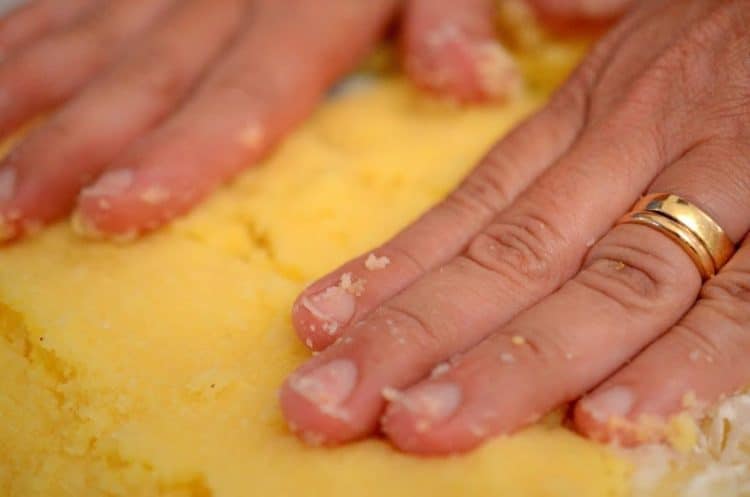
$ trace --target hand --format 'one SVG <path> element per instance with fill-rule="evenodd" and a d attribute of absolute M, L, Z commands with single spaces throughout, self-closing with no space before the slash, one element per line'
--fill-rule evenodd
<path fill-rule="evenodd" d="M 4 136 L 39 113 L 52 112 L 49 118 L 16 147 L 0 165 L 0 242 L 18 238 L 75 211 L 74 226 L 84 236 L 130 239 L 158 227 L 185 212 L 242 169 L 258 161 L 311 112 L 328 87 L 357 64 L 377 40 L 401 6 L 398 0 L 349 1 L 249 0 L 39 0 L 13 13 L 0 22 L 0 52 L 6 56 L 0 67 L 0 134 Z M 513 61 L 495 39 L 491 0 L 409 0 L 402 25 L 403 57 L 408 72 L 420 86 L 466 102 L 506 97 L 521 81 Z M 571 7 L 573 15 L 584 14 Z"/>
<path fill-rule="evenodd" d="M 320 353 L 291 376 L 281 391 L 281 405 L 291 427 L 309 441 L 335 445 L 366 436 L 380 428 L 400 450 L 438 455 L 470 449 L 497 434 L 513 432 L 568 402 L 576 402 L 571 421 L 580 432 L 600 440 L 641 441 L 641 420 L 662 420 L 688 407 L 705 405 L 750 383 L 750 306 L 750 247 L 744 244 L 717 276 L 703 284 L 695 265 L 682 247 L 658 231 L 636 224 L 614 224 L 646 192 L 671 192 L 693 202 L 719 223 L 734 242 L 740 242 L 750 227 L 750 2 L 743 0 L 642 1 L 598 45 L 546 107 L 497 144 L 459 188 L 444 201 L 383 246 L 348 263 L 305 290 L 294 307 L 293 320 L 301 339 Z"/>

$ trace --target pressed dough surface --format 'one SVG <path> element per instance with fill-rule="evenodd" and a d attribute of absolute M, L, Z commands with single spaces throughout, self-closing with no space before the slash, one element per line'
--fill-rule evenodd
<path fill-rule="evenodd" d="M 509 438 L 494 440 L 473 453 L 446 459 L 421 459 L 397 453 L 381 440 L 371 439 L 334 450 L 307 448 L 288 432 L 278 409 L 276 393 L 283 378 L 310 355 L 293 334 L 289 317 L 291 303 L 305 283 L 388 238 L 453 188 L 493 141 L 541 103 L 543 90 L 534 89 L 509 106 L 463 109 L 425 99 L 397 78 L 386 78 L 371 88 L 361 88 L 326 104 L 265 163 L 241 176 L 184 220 L 133 245 L 121 246 L 79 240 L 64 222 L 23 243 L 0 250 L 0 495 L 4 497 L 109 496 L 230 497 L 251 496 L 524 496 L 616 497 L 627 495 L 630 466 L 607 450 L 562 428 L 555 417 Z"/>

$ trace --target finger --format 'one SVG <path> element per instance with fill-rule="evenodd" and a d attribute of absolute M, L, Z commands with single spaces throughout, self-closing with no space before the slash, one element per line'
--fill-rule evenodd
<path fill-rule="evenodd" d="M 515 130 L 493 148 L 478 167 L 453 194 L 385 245 L 350 262 L 309 287 L 298 299 L 293 309 L 293 322 L 302 341 L 318 351 L 346 332 L 346 325 L 359 319 L 413 282 L 420 276 L 446 262 L 466 247 L 467 243 L 537 177 L 565 153 L 584 128 L 591 111 L 587 96 L 611 50 L 639 19 L 635 17 L 622 23 L 597 44 L 584 62 L 544 109 Z M 341 291 L 342 278 L 346 281 L 366 281 L 366 291 L 358 296 L 349 291 Z M 371 253 L 376 260 L 389 260 L 389 265 L 381 270 L 369 270 L 367 263 Z"/>
<path fill-rule="evenodd" d="M 406 5 L 402 26 L 402 46 L 405 71 L 421 87 L 461 101 L 477 101 L 510 97 L 518 93 L 522 82 L 520 71 L 510 54 L 495 38 L 495 0 L 410 0 Z"/>
<path fill-rule="evenodd" d="M 235 32 L 245 8 L 246 0 L 191 0 L 181 4 L 175 13 L 134 49 L 132 53 L 105 76 L 95 81 L 51 119 L 49 123 L 31 135 L 0 168 L 14 178 L 14 188 L 5 201 L 0 203 L 0 210 L 15 213 L 13 225 L 6 223 L 6 236 L 22 236 L 25 226 L 36 227 L 56 220 L 69 212 L 80 189 L 103 169 L 132 141 L 152 128 L 180 102 L 210 62 Z"/>
<path fill-rule="evenodd" d="M 386 300 L 405 288 L 423 274 L 446 262 L 459 253 L 472 238 L 569 147 L 583 126 L 585 102 L 584 95 L 586 83 L 582 71 L 554 96 L 545 108 L 517 128 L 493 147 L 461 185 L 444 200 L 385 244 L 353 260 L 306 288 L 293 306 L 293 322 L 301 340 L 317 351 L 327 347 L 343 333 L 347 324 L 356 322 Z M 363 289 L 355 287 L 364 283 Z"/>
<path fill-rule="evenodd" d="M 282 389 L 282 407 L 287 418 L 305 432 L 314 432 L 332 443 L 359 437 L 373 430 L 384 403 L 379 394 L 384 387 L 402 388 L 421 378 L 433 364 L 471 347 L 519 313 L 551 293 L 577 273 L 586 252 L 633 203 L 665 165 L 678 159 L 692 144 L 709 138 L 704 135 L 663 131 L 680 129 L 680 108 L 672 105 L 676 89 L 661 77 L 662 64 L 681 62 L 682 50 L 674 50 L 642 75 L 605 117 L 584 131 L 567 153 L 541 176 L 469 243 L 465 251 L 450 262 L 426 274 L 363 319 L 361 327 L 348 329 L 342 342 L 327 349 L 301 368 Z M 325 384 L 324 377 L 317 377 L 319 367 L 325 373 L 328 364 L 347 364 L 347 370 L 355 372 L 351 388 L 325 400 L 306 386 Z M 327 414 L 331 403 L 346 416 L 346 424 Z M 653 113 L 654 108 L 664 109 L 658 116 Z"/>
<path fill-rule="evenodd" d="M 0 135 L 6 134 L 34 115 L 61 103 L 81 89 L 103 66 L 112 60 L 129 40 L 146 30 L 175 0 L 117 0 L 102 4 L 90 15 L 69 28 L 33 43 L 11 57 L 0 66 Z"/>
<path fill-rule="evenodd" d="M 527 0 L 546 21 L 561 25 L 569 25 L 576 22 L 580 25 L 581 21 L 596 22 L 608 22 L 622 15 L 636 0 Z"/>
<path fill-rule="evenodd" d="M 718 275 L 706 283 L 695 306 L 665 335 L 650 346 L 631 363 L 599 386 L 575 408 L 575 423 L 582 432 L 597 439 L 618 441 L 628 444 L 657 440 L 665 435 L 664 429 L 671 416 L 695 408 L 695 414 L 722 397 L 746 386 L 750 378 L 747 357 L 750 346 L 747 335 L 749 316 L 745 289 L 750 268 L 750 250 L 747 242 Z M 749 229 L 750 209 L 746 199 L 750 189 L 746 146 L 727 143 L 718 143 L 711 146 L 705 145 L 687 156 L 663 175 L 653 187 L 687 196 L 699 189 L 704 208 L 736 240 Z"/>
<path fill-rule="evenodd" d="M 76 217 L 79 231 L 90 236 L 129 237 L 151 230 L 187 211 L 220 184 L 260 158 L 294 126 L 310 113 L 327 87 L 353 66 L 376 40 L 395 11 L 396 2 L 391 0 L 363 3 L 340 0 L 321 2 L 298 2 L 292 10 L 286 2 L 258 2 L 246 32 L 188 103 L 150 136 L 115 164 L 115 169 L 132 168 L 132 181 L 117 190 L 108 189 L 106 177 L 80 198 Z M 101 208 L 101 200 L 107 201 L 107 208 Z M 148 193 L 158 191 L 156 198 Z"/>
<path fill-rule="evenodd" d="M 288 420 L 307 432 L 315 432 L 330 442 L 340 442 L 365 435 L 374 429 L 384 403 L 380 395 L 384 387 L 402 388 L 419 379 L 436 363 L 475 344 L 519 312 L 554 290 L 575 273 L 590 241 L 597 239 L 645 188 L 660 162 L 652 136 L 636 132 L 622 138 L 623 149 L 613 153 L 609 140 L 592 131 L 584 135 L 565 157 L 539 177 L 515 202 L 476 237 L 462 254 L 438 269 L 427 273 L 347 331 L 347 338 L 325 350 L 295 373 L 282 390 L 282 407 Z M 338 417 L 329 415 L 329 401 L 308 390 L 305 385 L 325 383 L 329 364 L 347 364 L 347 371 L 354 371 L 351 388 L 331 396 L 338 412 L 345 413 L 345 423 Z M 602 189 L 598 185 L 613 184 L 614 177 L 619 179 L 616 189 Z M 612 164 L 611 168 L 600 168 L 599 163 Z M 328 382 L 333 389 L 339 384 Z"/>
<path fill-rule="evenodd" d="M 693 303 L 700 288 L 700 276 L 693 262 L 679 245 L 659 232 L 641 225 L 620 225 L 608 233 L 592 250 L 582 271 L 559 290 L 510 322 L 498 332 L 461 357 L 458 363 L 442 377 L 424 382 L 408 390 L 400 402 L 395 402 L 386 421 L 386 430 L 399 448 L 421 452 L 438 453 L 470 449 L 494 434 L 513 431 L 533 421 L 550 410 L 576 398 L 600 382 L 680 319 Z M 651 185 L 651 191 L 670 191 L 703 207 L 736 240 L 750 228 L 750 205 L 746 201 L 750 188 L 750 162 L 744 159 L 747 150 L 729 149 L 726 143 L 713 143 L 696 147 L 671 166 Z M 586 406 L 593 409 L 590 419 L 606 421 L 609 416 L 624 416 L 629 401 L 622 386 L 633 383 L 607 383 L 598 402 L 594 396 Z M 658 378 L 673 378 L 675 372 L 663 357 L 658 359 L 661 371 L 635 369 L 635 362 L 629 379 L 663 393 L 661 385 L 668 391 L 682 381 L 654 381 Z M 419 406 L 448 402 L 439 396 L 447 391 L 459 399 L 450 409 L 440 409 L 440 419 Z M 741 164 L 720 162 L 725 157 L 742 157 Z M 710 172 L 705 171 L 708 163 L 723 165 Z"/>
<path fill-rule="evenodd" d="M 86 12 L 102 0 L 67 0 L 63 2 L 56 0 L 38 0 L 25 3 L 6 14 L 0 20 L 0 59 L 4 59 L 9 54 L 20 47 L 70 23 Z"/>

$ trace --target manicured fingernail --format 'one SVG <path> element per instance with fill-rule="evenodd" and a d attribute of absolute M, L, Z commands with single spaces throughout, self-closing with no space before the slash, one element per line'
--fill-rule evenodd
<path fill-rule="evenodd" d="M 417 417 L 417 425 L 420 430 L 428 428 L 431 423 L 443 421 L 455 413 L 460 404 L 462 395 L 458 385 L 451 383 L 430 383 L 410 390 L 403 395 L 401 399 L 402 404 L 413 414 Z"/>
<path fill-rule="evenodd" d="M 82 196 L 115 196 L 127 190 L 133 184 L 133 172 L 129 169 L 120 169 L 106 172 L 92 185 L 80 191 Z"/>
<path fill-rule="evenodd" d="M 323 322 L 323 329 L 333 336 L 339 330 L 339 326 L 348 322 L 354 314 L 356 305 L 355 296 L 338 286 L 330 287 L 324 291 L 309 297 L 304 297 L 301 303 L 313 316 Z"/>
<path fill-rule="evenodd" d="M 620 386 L 616 386 L 604 391 L 604 392 L 588 398 L 583 401 L 583 409 L 591 415 L 596 420 L 602 423 L 606 422 L 613 418 L 621 418 L 625 417 L 630 413 L 635 401 L 632 391 L 628 388 Z"/>
<path fill-rule="evenodd" d="M 0 201 L 7 201 L 11 199 L 15 191 L 16 183 L 16 173 L 14 169 L 8 168 L 0 171 Z"/>
<path fill-rule="evenodd" d="M 304 375 L 292 378 L 289 384 L 293 390 L 318 407 L 321 412 L 335 418 L 344 419 L 348 418 L 348 412 L 340 406 L 351 394 L 356 385 L 357 375 L 357 369 L 352 361 L 344 359 L 336 359 Z"/>

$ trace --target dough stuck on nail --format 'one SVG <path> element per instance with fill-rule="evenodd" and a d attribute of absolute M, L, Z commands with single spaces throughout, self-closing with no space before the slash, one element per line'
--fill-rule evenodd
<path fill-rule="evenodd" d="M 367 270 L 374 271 L 381 270 L 386 268 L 390 263 L 390 259 L 386 256 L 379 257 L 372 253 L 368 255 L 368 256 L 365 262 L 365 266 Z"/>

